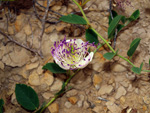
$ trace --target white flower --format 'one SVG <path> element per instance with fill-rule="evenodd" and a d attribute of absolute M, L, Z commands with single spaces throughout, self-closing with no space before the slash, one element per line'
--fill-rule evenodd
<path fill-rule="evenodd" d="M 94 53 L 92 52 L 89 53 L 88 51 L 88 47 L 90 46 L 94 46 L 94 44 L 91 44 L 87 42 L 84 42 L 80 39 L 74 39 L 66 40 L 65 38 L 61 41 L 59 41 L 54 43 L 54 47 L 50 48 L 53 50 L 51 52 L 54 59 L 57 64 L 62 68 L 66 70 L 72 70 L 80 68 L 83 68 L 87 66 L 92 60 Z"/>

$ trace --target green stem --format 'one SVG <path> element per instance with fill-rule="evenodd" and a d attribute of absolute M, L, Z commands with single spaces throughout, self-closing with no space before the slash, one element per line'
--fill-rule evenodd
<path fill-rule="evenodd" d="M 96 53 L 98 49 L 102 47 L 105 43 L 103 43 L 99 45 L 94 51 L 94 53 Z"/>
<path fill-rule="evenodd" d="M 90 23 L 87 18 L 82 8 L 79 3 L 75 0 L 72 0 L 79 8 L 82 14 L 88 25 L 90 25 Z"/>
<path fill-rule="evenodd" d="M 150 70 L 141 70 L 144 72 L 150 72 Z"/>
<path fill-rule="evenodd" d="M 62 92 L 61 94 L 59 94 L 54 97 L 44 106 L 40 112 L 41 113 L 52 103 L 63 93 L 66 91 Z M 76 72 L 71 75 L 70 76 L 66 81 L 65 84 L 65 88 L 69 82 L 72 78 L 80 69 L 79 68 Z"/>

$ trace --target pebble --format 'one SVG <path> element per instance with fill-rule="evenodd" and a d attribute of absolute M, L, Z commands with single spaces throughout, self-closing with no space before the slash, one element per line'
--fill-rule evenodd
<path fill-rule="evenodd" d="M 126 95 L 127 91 L 126 90 L 123 86 L 120 86 L 117 91 L 116 96 L 115 94 L 115 99 L 119 99 L 121 96 Z"/>
<path fill-rule="evenodd" d="M 93 83 L 96 89 L 98 90 L 100 87 L 100 83 L 102 83 L 102 79 L 100 75 L 94 74 L 93 81 Z"/>
<path fill-rule="evenodd" d="M 143 100 L 145 104 L 150 104 L 150 96 L 148 95 L 147 95 L 143 97 Z"/>
<path fill-rule="evenodd" d="M 26 70 L 31 70 L 37 68 L 39 64 L 39 62 L 34 62 L 36 63 L 26 64 Z"/>
<path fill-rule="evenodd" d="M 54 96 L 52 93 L 46 92 L 42 94 L 43 97 L 48 100 L 49 98 Z"/>
<path fill-rule="evenodd" d="M 0 61 L 0 69 L 4 70 L 4 65 L 2 61 Z"/>
<path fill-rule="evenodd" d="M 78 99 L 75 97 L 69 97 L 68 100 L 72 105 L 73 103 L 73 105 L 77 103 Z"/>
<path fill-rule="evenodd" d="M 99 91 L 98 90 L 98 95 L 102 95 L 109 94 L 112 92 L 113 88 L 111 85 L 102 85 Z"/>
<path fill-rule="evenodd" d="M 57 91 L 61 90 L 63 84 L 61 80 L 57 79 L 56 79 L 50 89 L 50 91 Z"/>
<path fill-rule="evenodd" d="M 20 67 L 26 64 L 30 59 L 29 55 L 30 55 L 29 51 L 28 51 L 23 48 L 22 47 L 21 51 L 14 51 L 6 55 L 2 58 L 2 62 L 9 66 L 16 67 L 16 66 Z"/>
<path fill-rule="evenodd" d="M 120 103 L 123 104 L 124 104 L 126 100 L 124 96 L 123 95 L 120 99 Z"/>
<path fill-rule="evenodd" d="M 42 68 L 43 66 L 39 66 L 37 69 L 37 72 L 40 76 L 43 72 L 43 69 Z"/>
<path fill-rule="evenodd" d="M 84 101 L 83 104 L 83 108 L 87 109 L 88 108 L 90 107 L 89 103 L 86 101 Z"/>
<path fill-rule="evenodd" d="M 71 109 L 72 104 L 71 103 L 67 101 L 66 103 L 65 101 L 65 107 L 69 109 L 70 107 Z"/>
<path fill-rule="evenodd" d="M 126 75 L 127 79 L 131 80 L 131 81 L 135 80 L 136 76 L 135 74 L 131 73 L 127 73 Z"/>
<path fill-rule="evenodd" d="M 17 102 L 15 93 L 15 91 L 11 97 L 11 103 L 15 105 L 17 104 Z"/>
<path fill-rule="evenodd" d="M 30 84 L 36 86 L 40 85 L 40 80 L 39 75 L 35 72 L 33 72 L 33 73 L 29 75 L 29 80 L 28 80 Z"/>
<path fill-rule="evenodd" d="M 46 85 L 51 86 L 53 84 L 54 80 L 54 78 L 51 72 L 48 71 L 44 73 L 44 77 L 43 75 L 41 79 L 41 84 L 48 84 Z"/>
<path fill-rule="evenodd" d="M 59 111 L 59 105 L 56 103 L 52 103 L 48 108 L 48 109 L 50 112 L 51 113 L 58 113 Z"/>
<path fill-rule="evenodd" d="M 128 69 L 124 66 L 126 66 L 126 62 L 122 62 L 121 64 L 117 63 L 112 66 L 112 71 L 117 72 L 123 72 L 127 70 Z"/>
<path fill-rule="evenodd" d="M 114 103 L 114 102 L 109 101 L 105 103 L 107 104 L 106 105 L 109 110 L 113 113 L 121 113 L 121 108 Z"/>
<path fill-rule="evenodd" d="M 29 36 L 30 35 L 31 35 L 33 31 L 34 33 L 34 27 L 32 25 L 32 31 L 31 28 L 29 25 L 30 24 L 28 24 L 24 26 L 24 30 L 25 34 Z"/>
<path fill-rule="evenodd" d="M 80 99 L 77 103 L 78 108 L 79 107 L 82 107 L 83 103 L 82 99 L 81 101 Z"/>
<path fill-rule="evenodd" d="M 69 97 L 77 95 L 78 91 L 74 89 L 71 90 L 66 93 L 66 96 Z"/>

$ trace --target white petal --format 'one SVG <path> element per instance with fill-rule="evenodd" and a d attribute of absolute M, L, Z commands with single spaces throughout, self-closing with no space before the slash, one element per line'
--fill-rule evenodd
<path fill-rule="evenodd" d="M 61 68 L 65 70 L 69 70 L 70 68 L 70 66 L 69 66 L 64 63 L 63 62 L 63 66 L 59 60 L 56 61 L 55 59 L 56 64 L 58 64 Z"/>
<path fill-rule="evenodd" d="M 92 60 L 94 53 L 95 52 L 91 52 L 85 59 L 84 61 L 84 59 L 82 60 L 77 64 L 76 65 L 77 68 L 83 68 L 87 66 Z"/>

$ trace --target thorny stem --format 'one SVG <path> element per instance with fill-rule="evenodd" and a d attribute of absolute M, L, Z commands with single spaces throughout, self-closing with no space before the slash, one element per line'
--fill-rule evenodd
<path fill-rule="evenodd" d="M 46 108 L 56 100 L 59 96 L 65 92 L 67 91 L 63 91 L 62 93 L 55 95 L 55 97 L 54 97 L 44 106 L 40 112 L 41 113 L 46 109 L 44 108 Z M 77 72 L 79 72 L 80 69 L 79 68 L 76 72 L 71 75 L 70 76 L 66 81 L 65 84 L 65 88 L 67 86 L 69 82 Z"/>
<path fill-rule="evenodd" d="M 72 0 L 79 8 L 80 9 L 82 14 L 86 21 L 88 25 L 90 25 L 92 30 L 104 41 L 104 44 L 108 44 L 107 45 L 113 53 L 117 53 L 116 52 L 110 45 L 108 41 L 107 43 L 107 40 L 106 40 L 93 28 L 92 27 L 90 24 L 90 23 L 87 18 L 82 8 L 79 4 L 79 3 L 75 1 L 77 0 Z M 126 61 L 134 67 L 136 67 L 130 60 L 118 54 L 115 54 Z M 145 72 L 150 72 L 150 70 L 141 70 Z M 93 52 L 95 53 L 98 49 Z M 98 48 L 99 48 L 99 47 L 98 46 Z"/>

